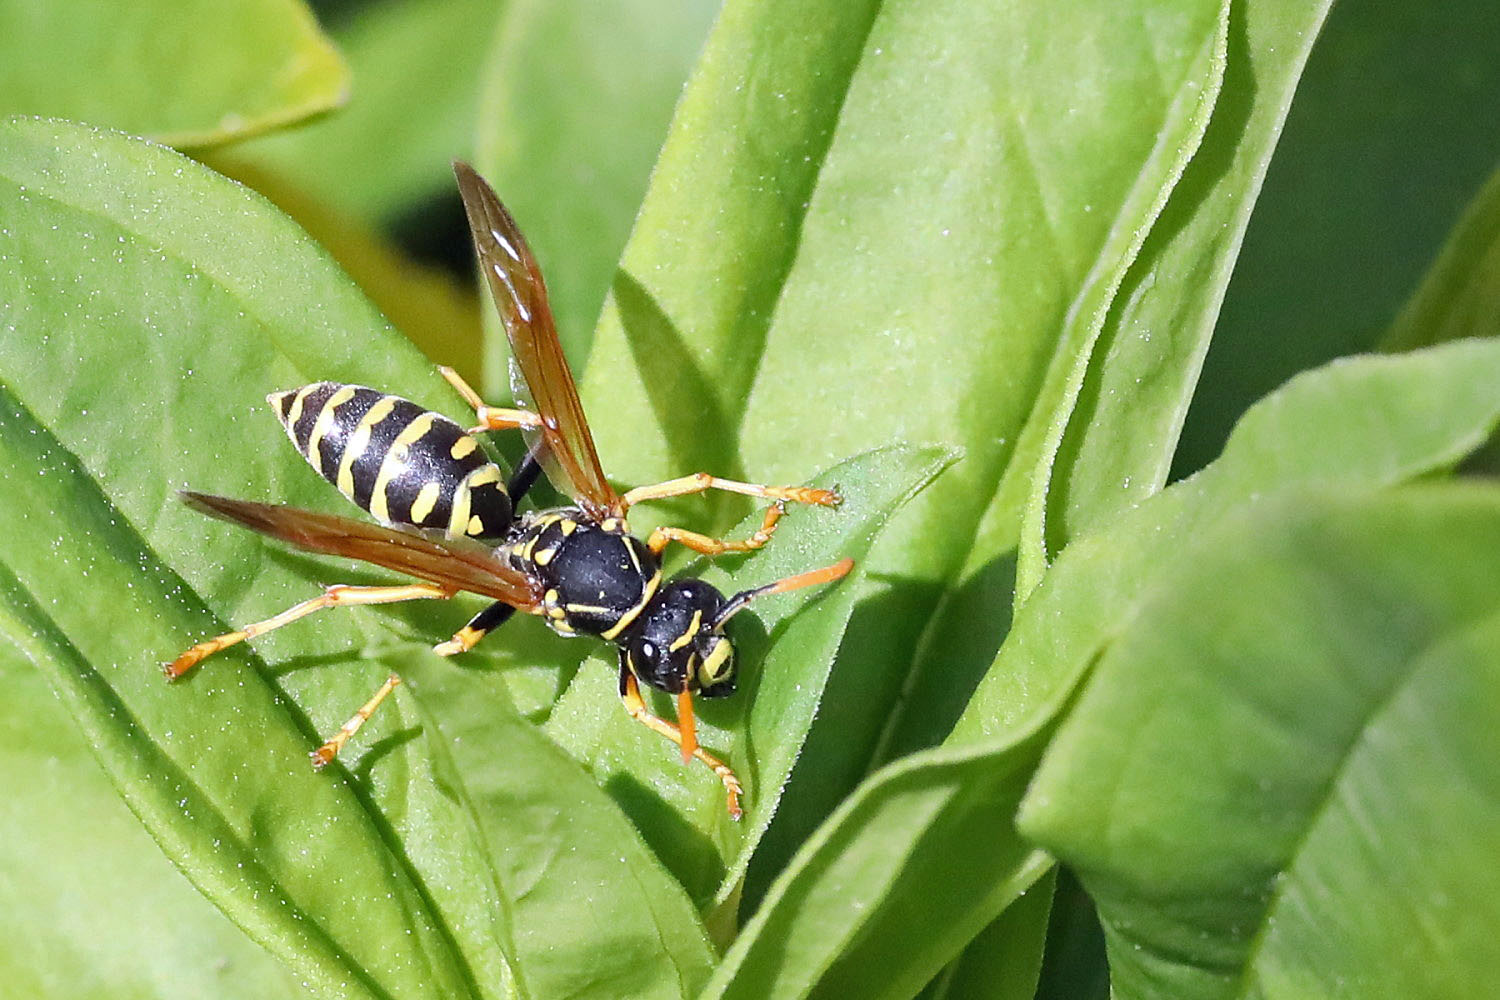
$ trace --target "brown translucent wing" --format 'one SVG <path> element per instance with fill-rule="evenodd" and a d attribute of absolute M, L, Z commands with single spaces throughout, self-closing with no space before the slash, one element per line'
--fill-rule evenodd
<path fill-rule="evenodd" d="M 448 540 L 392 529 L 361 521 L 284 506 L 258 503 L 193 492 L 179 494 L 187 505 L 206 514 L 241 525 L 308 551 L 351 558 L 388 568 L 445 587 L 472 592 L 513 605 L 523 611 L 535 611 L 542 597 L 537 586 L 525 575 L 502 563 L 492 549 L 463 539 Z"/>
<path fill-rule="evenodd" d="M 586 512 L 600 519 L 623 512 L 621 499 L 604 476 L 574 381 L 559 340 L 540 268 L 517 226 L 489 185 L 468 165 L 458 160 L 454 166 L 480 264 L 507 332 L 515 367 L 525 385 L 514 385 L 518 402 L 529 406 L 542 417 L 540 457 L 555 485 L 573 498 Z"/>

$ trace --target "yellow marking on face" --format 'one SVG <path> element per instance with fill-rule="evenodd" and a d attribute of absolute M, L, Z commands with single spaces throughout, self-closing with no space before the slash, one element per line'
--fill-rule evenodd
<path fill-rule="evenodd" d="M 470 517 L 467 529 L 467 533 L 472 536 L 479 536 L 484 532 L 485 528 L 484 522 L 479 516 L 475 515 Z"/>
<path fill-rule="evenodd" d="M 534 554 L 533 560 L 537 565 L 544 566 L 548 565 L 556 555 L 556 548 L 547 548 Z"/>
<path fill-rule="evenodd" d="M 303 406 L 308 395 L 318 388 L 321 383 L 314 383 L 300 388 L 293 398 L 291 406 L 286 416 L 285 424 L 289 434 L 300 417 Z"/>
<path fill-rule="evenodd" d="M 707 656 L 702 662 L 697 672 L 701 683 L 714 683 L 723 679 L 727 671 L 727 664 L 732 659 L 733 647 L 727 639 L 715 643 Z"/>
<path fill-rule="evenodd" d="M 333 394 L 326 402 L 316 418 L 308 443 L 307 456 L 317 461 L 321 442 L 334 423 L 336 409 L 355 395 L 355 388 L 348 386 L 344 386 Z"/>
<path fill-rule="evenodd" d="M 432 512 L 439 498 L 441 490 L 440 484 L 434 481 L 429 481 L 422 486 L 412 504 L 410 518 L 413 523 L 422 524 Z"/>
<path fill-rule="evenodd" d="M 478 448 L 478 443 L 473 437 L 466 434 L 460 436 L 450 448 L 450 454 L 453 459 L 460 460 L 472 453 Z"/>
<path fill-rule="evenodd" d="M 655 595 L 661 580 L 661 574 L 658 570 L 648 581 L 643 589 L 641 597 L 636 604 L 617 620 L 615 624 L 601 634 L 601 638 L 608 640 L 613 640 L 632 624 Z"/>
<path fill-rule="evenodd" d="M 382 396 L 363 417 L 348 440 L 338 471 L 336 483 L 338 489 L 347 496 L 353 498 L 355 490 L 352 471 L 354 463 L 365 451 L 370 443 L 373 427 L 390 414 L 396 403 L 396 396 Z"/>
<path fill-rule="evenodd" d="M 410 447 L 429 431 L 437 415 L 431 412 L 423 412 L 402 429 L 382 461 L 370 498 L 370 512 L 378 521 L 389 522 L 387 490 L 392 479 L 406 468 Z"/>
<path fill-rule="evenodd" d="M 672 642 L 669 646 L 669 651 L 674 652 L 690 644 L 696 635 L 701 625 L 702 614 L 700 610 L 695 610 L 692 619 L 684 633 Z"/>

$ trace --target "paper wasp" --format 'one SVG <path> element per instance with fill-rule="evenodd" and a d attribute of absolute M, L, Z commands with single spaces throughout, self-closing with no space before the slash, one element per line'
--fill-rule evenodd
<path fill-rule="evenodd" d="M 265 621 L 198 643 L 165 667 L 169 678 L 180 677 L 205 657 L 326 607 L 449 598 L 467 590 L 495 601 L 434 650 L 444 656 L 466 651 L 519 610 L 541 616 L 557 633 L 596 635 L 618 646 L 620 696 L 629 715 L 677 744 L 686 763 L 695 757 L 713 770 L 726 787 L 730 815 L 739 818 L 742 787 L 731 769 L 696 743 L 692 696 L 717 697 L 734 692 L 735 654 L 723 627 L 755 597 L 838 580 L 853 566 L 849 559 L 727 597 L 697 578 L 663 579 L 659 556 L 672 541 L 707 555 L 755 550 L 768 541 L 789 501 L 832 507 L 840 500 L 833 490 L 741 483 L 700 473 L 619 493 L 607 482 L 556 331 L 539 267 L 517 227 L 488 184 L 465 163 L 454 164 L 477 254 L 511 344 L 518 409 L 488 408 L 456 373 L 442 368 L 443 375 L 475 410 L 478 424 L 470 430 L 411 402 L 360 386 L 322 382 L 267 397 L 293 443 L 313 467 L 382 525 L 286 507 L 189 492 L 182 495 L 190 506 L 309 551 L 353 558 L 407 574 L 422 582 L 391 586 L 336 586 Z M 625 515 L 636 502 L 720 489 L 772 500 L 760 527 L 747 539 L 728 542 L 674 527 L 657 528 L 644 541 L 631 534 Z M 530 449 L 508 481 L 471 435 L 518 427 Z M 315 766 L 327 765 L 400 680 L 393 674 L 349 721 L 311 755 Z M 516 516 L 515 507 L 543 469 L 574 506 Z M 641 682 L 677 696 L 677 724 L 650 714 L 640 693 Z"/>

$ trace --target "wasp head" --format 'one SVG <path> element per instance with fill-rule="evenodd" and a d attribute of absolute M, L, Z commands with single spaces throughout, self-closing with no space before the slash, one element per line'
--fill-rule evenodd
<path fill-rule="evenodd" d="M 725 598 L 717 589 L 698 579 L 679 579 L 665 584 L 626 637 L 621 640 L 623 664 L 643 682 L 673 694 L 686 690 L 709 698 L 733 694 L 736 685 L 733 643 L 722 633 Z"/>

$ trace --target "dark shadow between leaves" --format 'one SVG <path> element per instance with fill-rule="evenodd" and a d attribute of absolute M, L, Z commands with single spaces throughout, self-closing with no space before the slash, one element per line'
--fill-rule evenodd
<path fill-rule="evenodd" d="M 604 789 L 636 827 L 642 838 L 672 876 L 685 886 L 700 885 L 716 885 L 723 878 L 724 866 L 712 841 L 685 819 L 653 789 L 633 776 L 618 772 L 605 782 Z M 700 907 L 707 901 L 695 899 L 694 903 Z M 672 850 L 662 849 L 671 844 Z"/>
<path fill-rule="evenodd" d="M 755 911 L 773 880 L 789 863 L 796 850 L 877 765 L 942 741 L 990 667 L 1010 627 L 1016 561 L 1013 549 L 988 563 L 962 587 L 948 593 L 932 582 L 905 578 L 875 577 L 886 588 L 856 604 L 845 634 L 847 638 L 894 620 L 930 620 L 929 628 L 901 676 L 871 676 L 866 664 L 851 661 L 847 644 L 840 649 L 818 710 L 818 716 L 792 771 L 780 807 L 750 864 L 740 911 L 743 917 Z M 916 661 L 926 666 L 920 674 L 912 674 Z"/>

